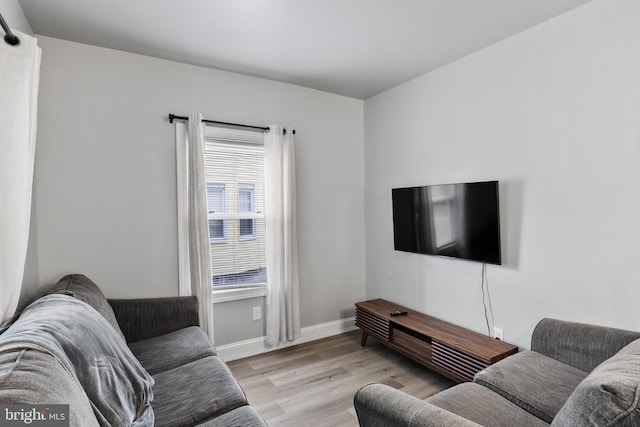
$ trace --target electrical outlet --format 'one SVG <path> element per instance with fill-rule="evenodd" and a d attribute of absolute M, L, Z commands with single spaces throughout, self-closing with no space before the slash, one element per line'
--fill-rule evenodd
<path fill-rule="evenodd" d="M 253 320 L 260 320 L 261 318 L 261 308 L 260 306 L 256 306 L 254 307 L 253 308 Z"/>
<path fill-rule="evenodd" d="M 502 328 L 494 327 L 494 338 L 499 340 L 504 341 L 504 331 Z"/>

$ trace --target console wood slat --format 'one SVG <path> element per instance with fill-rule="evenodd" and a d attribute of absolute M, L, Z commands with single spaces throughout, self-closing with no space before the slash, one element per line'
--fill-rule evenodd
<path fill-rule="evenodd" d="M 389 341 L 390 335 L 389 322 L 364 310 L 356 310 L 356 325 L 370 334 L 384 341 Z"/>

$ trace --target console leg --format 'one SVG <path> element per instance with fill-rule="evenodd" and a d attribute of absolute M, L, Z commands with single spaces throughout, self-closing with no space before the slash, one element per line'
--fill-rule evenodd
<path fill-rule="evenodd" d="M 368 335 L 368 333 L 367 332 L 363 330 L 362 333 L 361 341 L 361 345 L 363 348 L 366 344 L 367 339 Z"/>

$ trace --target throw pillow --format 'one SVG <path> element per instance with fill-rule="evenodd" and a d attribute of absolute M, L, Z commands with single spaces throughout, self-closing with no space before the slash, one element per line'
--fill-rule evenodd
<path fill-rule="evenodd" d="M 553 421 L 551 426 L 587 426 L 630 427 L 640 425 L 640 338 L 627 345 L 616 354 L 599 365 L 581 382 L 569 398 Z"/>

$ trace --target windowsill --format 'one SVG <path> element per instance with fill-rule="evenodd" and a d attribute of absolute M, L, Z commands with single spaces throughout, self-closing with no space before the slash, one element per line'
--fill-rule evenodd
<path fill-rule="evenodd" d="M 267 295 L 266 285 L 258 285 L 232 289 L 216 290 L 212 291 L 212 299 L 214 304 L 238 300 L 253 298 L 263 297 Z"/>

